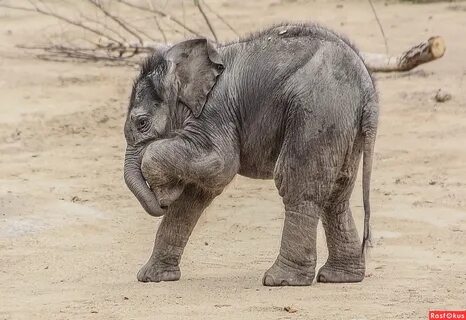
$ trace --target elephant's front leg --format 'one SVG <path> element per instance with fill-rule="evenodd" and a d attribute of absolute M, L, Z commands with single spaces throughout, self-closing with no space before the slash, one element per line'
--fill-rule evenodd
<path fill-rule="evenodd" d="M 157 197 L 159 204 L 163 207 L 169 207 L 181 194 L 186 184 L 194 184 L 209 189 L 222 190 L 231 180 L 238 170 L 238 160 L 229 157 L 226 161 L 225 157 L 211 150 L 205 150 L 201 148 L 196 148 L 180 138 L 159 140 L 151 144 L 146 150 L 142 160 L 141 170 L 144 177 Z"/>
<path fill-rule="evenodd" d="M 176 201 L 171 204 L 158 229 L 152 254 L 148 261 L 141 269 L 138 273 L 137 277 L 139 281 L 143 282 L 178 281 L 181 275 L 179 265 L 182 254 L 190 236 L 199 218 L 203 211 L 211 202 L 215 196 L 209 192 L 190 184 L 186 186 L 182 194 Z"/>

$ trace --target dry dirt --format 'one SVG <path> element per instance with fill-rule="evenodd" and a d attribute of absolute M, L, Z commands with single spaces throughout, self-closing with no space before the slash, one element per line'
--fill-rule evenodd
<path fill-rule="evenodd" d="M 432 35 L 442 35 L 446 40 L 447 52 L 444 58 L 405 74 L 377 75 L 382 110 L 376 152 L 372 197 L 375 246 L 369 255 L 366 280 L 357 284 L 315 284 L 310 287 L 267 288 L 261 285 L 262 274 L 273 262 L 278 250 L 283 219 L 282 205 L 272 182 L 237 177 L 202 217 L 186 249 L 182 262 L 182 278 L 179 282 L 143 284 L 136 281 L 136 273 L 149 256 L 159 219 L 149 217 L 125 187 L 122 178 L 122 162 L 125 145 L 122 128 L 131 82 L 137 71 L 129 67 L 111 67 L 100 64 L 60 63 L 35 59 L 30 53 L 16 48 L 16 44 L 30 44 L 68 28 L 48 18 L 0 9 L 0 319 L 383 319 L 427 319 L 428 309 L 466 309 L 466 3 L 440 3 L 421 5 L 376 2 L 388 39 L 391 52 L 397 52 Z M 345 33 L 363 50 L 384 52 L 383 42 L 367 2 L 287 1 L 257 1 L 225 2 L 210 0 L 213 5 L 243 33 L 282 20 L 312 19 Z M 352 203 L 358 227 L 362 227 L 361 189 L 358 181 Z M 322 230 L 319 226 L 318 249 L 318 266 L 323 265 L 327 254 Z M 440 104 L 432 99 L 439 88 L 452 93 L 452 100 Z M 226 29 L 218 28 L 222 38 L 233 38 Z M 290 305 L 294 314 L 283 310 Z"/>

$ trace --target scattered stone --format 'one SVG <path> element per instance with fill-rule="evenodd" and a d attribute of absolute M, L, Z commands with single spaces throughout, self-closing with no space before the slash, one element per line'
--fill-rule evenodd
<path fill-rule="evenodd" d="M 285 311 L 289 313 L 295 313 L 297 312 L 297 308 L 296 310 L 293 306 L 285 306 L 284 308 L 284 312 Z"/>
<path fill-rule="evenodd" d="M 98 123 L 102 123 L 100 124 L 106 123 L 109 119 L 110 118 L 106 115 L 105 115 L 100 119 L 99 118 Z"/>
<path fill-rule="evenodd" d="M 434 99 L 438 102 L 442 103 L 448 101 L 452 99 L 452 95 L 449 93 L 441 89 L 439 89 L 435 95 Z"/>

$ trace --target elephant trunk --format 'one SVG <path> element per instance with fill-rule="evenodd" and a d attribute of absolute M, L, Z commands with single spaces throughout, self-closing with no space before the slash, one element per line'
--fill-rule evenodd
<path fill-rule="evenodd" d="M 125 183 L 138 200 L 148 214 L 152 216 L 159 217 L 164 215 L 166 210 L 161 207 L 155 195 L 146 183 L 141 170 L 141 160 L 142 158 L 138 152 L 128 147 L 125 154 L 124 175 Z"/>

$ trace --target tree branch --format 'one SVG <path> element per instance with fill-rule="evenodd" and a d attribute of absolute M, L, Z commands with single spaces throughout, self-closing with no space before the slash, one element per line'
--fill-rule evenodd
<path fill-rule="evenodd" d="M 210 7 L 205 1 L 202 1 L 204 6 L 212 13 L 221 21 L 237 36 L 239 37 L 239 35 L 235 29 L 227 22 L 225 18 L 224 18 Z"/>
<path fill-rule="evenodd" d="M 212 34 L 214 38 L 216 43 L 218 43 L 218 39 L 213 27 L 204 11 L 201 6 L 199 0 L 192 0 L 194 1 L 194 5 L 196 6 L 203 17 Z"/>
<path fill-rule="evenodd" d="M 127 23 L 123 23 L 120 18 L 119 18 L 112 14 L 107 10 L 96 0 L 88 0 L 89 4 L 90 3 L 100 10 L 104 15 L 108 17 L 114 21 L 125 30 L 130 34 L 134 36 L 139 42 L 142 46 L 143 42 L 143 39 L 135 32 L 128 27 L 127 28 Z"/>
<path fill-rule="evenodd" d="M 21 7 L 17 6 L 13 6 L 4 4 L 0 4 L 0 7 L 16 10 L 26 11 L 39 13 L 48 16 L 50 16 L 67 23 L 86 30 L 92 33 L 119 44 L 121 42 L 111 36 L 104 33 L 97 29 L 92 28 L 86 25 L 81 22 L 72 20 L 66 17 L 49 11 L 45 11 L 40 8 L 35 4 L 31 2 L 34 8 Z"/>
<path fill-rule="evenodd" d="M 115 0 L 117 1 L 124 4 L 128 6 L 145 12 L 149 12 L 156 15 L 163 17 L 168 19 L 192 34 L 196 35 L 197 36 L 202 37 L 202 35 L 198 32 L 192 29 L 177 19 L 162 11 L 157 9 L 151 9 L 147 7 L 140 6 L 126 1 L 124 0 Z"/>
<path fill-rule="evenodd" d="M 167 38 L 165 33 L 163 29 L 162 28 L 157 16 L 155 15 L 153 15 L 153 18 L 158 29 L 161 34 L 165 44 L 166 42 L 167 44 Z M 147 0 L 148 5 L 151 10 L 153 10 L 153 5 L 151 1 L 149 0 Z"/>

